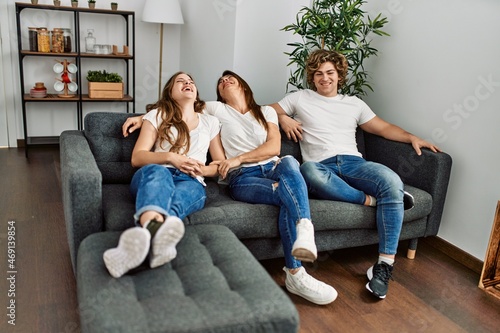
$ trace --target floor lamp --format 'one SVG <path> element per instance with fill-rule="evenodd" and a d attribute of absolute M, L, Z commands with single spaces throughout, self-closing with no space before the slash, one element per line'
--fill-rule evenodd
<path fill-rule="evenodd" d="M 182 24 L 184 23 L 180 5 L 178 0 L 146 0 L 144 7 L 142 18 L 143 22 L 160 23 L 160 44 L 159 67 L 159 78 L 158 99 L 161 99 L 162 79 L 161 81 L 162 73 L 162 61 L 163 39 L 163 24 Z"/>

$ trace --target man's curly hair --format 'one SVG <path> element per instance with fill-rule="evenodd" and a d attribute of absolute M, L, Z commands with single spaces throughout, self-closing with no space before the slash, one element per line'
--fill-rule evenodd
<path fill-rule="evenodd" d="M 336 51 L 320 49 L 312 52 L 309 56 L 306 65 L 307 82 L 309 86 L 312 90 L 316 91 L 316 88 L 314 84 L 314 74 L 319 68 L 323 63 L 330 62 L 334 65 L 335 69 L 337 70 L 339 79 L 337 88 L 339 89 L 345 84 L 348 70 L 348 63 L 344 55 Z"/>

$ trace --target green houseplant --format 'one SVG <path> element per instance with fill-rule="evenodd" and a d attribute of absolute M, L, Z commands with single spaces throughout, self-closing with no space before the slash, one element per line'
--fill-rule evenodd
<path fill-rule="evenodd" d="M 301 36 L 301 41 L 286 44 L 294 48 L 292 52 L 285 52 L 289 57 L 290 61 L 287 66 L 295 65 L 295 69 L 291 71 L 287 86 L 287 91 L 306 88 L 305 77 L 306 60 L 310 52 L 316 49 L 322 49 L 335 50 L 345 55 L 349 64 L 349 71 L 347 81 L 339 92 L 344 94 L 360 96 L 366 95 L 366 89 L 374 90 L 369 82 L 369 74 L 363 66 L 364 61 L 371 56 L 377 56 L 378 50 L 371 46 L 370 35 L 390 36 L 380 29 L 389 21 L 379 13 L 373 20 L 369 16 L 365 19 L 365 12 L 361 8 L 366 1 L 362 0 L 315 0 L 310 7 L 304 7 L 298 12 L 295 23 L 285 26 L 282 30 L 292 32 Z"/>
<path fill-rule="evenodd" d="M 74 7 L 78 7 L 78 0 L 71 0 L 71 6 Z"/>
<path fill-rule="evenodd" d="M 118 3 L 116 2 L 111 2 L 111 9 L 113 10 L 117 10 L 118 6 Z"/>
<path fill-rule="evenodd" d="M 95 8 L 96 0 L 88 0 L 88 7 L 92 9 L 93 9 Z"/>
<path fill-rule="evenodd" d="M 95 71 L 89 70 L 87 73 L 87 78 L 89 90 L 89 98 L 101 98 L 118 99 L 123 98 L 123 78 L 119 74 L 106 72 L 106 70 L 101 71 L 96 69 Z"/>

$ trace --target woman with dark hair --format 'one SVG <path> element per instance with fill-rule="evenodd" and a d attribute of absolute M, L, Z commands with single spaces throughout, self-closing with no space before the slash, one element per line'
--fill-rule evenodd
<path fill-rule="evenodd" d="M 314 228 L 312 224 L 306 185 L 300 171 L 298 161 L 291 156 L 279 157 L 281 141 L 277 115 L 274 109 L 269 106 L 261 106 L 256 103 L 250 86 L 236 73 L 225 70 L 217 82 L 217 102 L 206 102 L 205 113 L 216 117 L 221 122 L 221 130 L 220 134 L 226 158 L 222 160 L 213 159 L 218 165 L 218 171 L 222 179 L 226 180 L 229 186 L 231 196 L 236 200 L 258 204 L 268 204 L 280 207 L 278 223 L 285 257 L 285 284 L 288 291 L 317 304 L 328 304 L 336 299 L 337 293 L 334 288 L 316 279 L 307 273 L 300 261 L 314 261 L 317 257 L 317 250 L 314 238 Z M 124 136 L 141 126 L 139 117 L 129 119 L 123 126 Z"/>
<path fill-rule="evenodd" d="M 140 167 L 133 176 L 131 183 L 131 190 L 136 202 L 136 211 L 134 216 L 137 226 L 124 231 L 121 236 L 117 247 L 106 251 L 103 256 L 106 267 L 112 276 L 117 278 L 141 264 L 151 250 L 149 265 L 152 269 L 173 260 L 177 254 L 176 246 L 184 234 L 183 218 L 192 213 L 203 208 L 206 197 L 203 176 L 217 176 L 217 165 L 205 166 L 207 150 L 214 159 L 223 160 L 224 155 L 219 136 L 220 122 L 214 117 L 202 113 L 205 103 L 200 98 L 192 77 L 185 73 L 179 72 L 171 77 L 164 87 L 160 101 L 147 106 L 148 113 L 144 116 L 141 132 L 132 153 L 131 163 L 135 167 Z"/>

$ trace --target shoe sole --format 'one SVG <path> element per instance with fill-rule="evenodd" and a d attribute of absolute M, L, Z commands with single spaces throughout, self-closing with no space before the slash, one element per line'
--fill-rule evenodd
<path fill-rule="evenodd" d="M 296 257 L 294 258 L 296 259 L 305 262 L 313 262 L 317 259 L 317 255 L 314 255 L 314 253 L 304 248 L 297 248 L 292 251 L 292 256 Z"/>
<path fill-rule="evenodd" d="M 373 295 L 381 299 L 385 299 L 386 297 L 386 295 L 378 295 L 377 293 L 373 292 L 369 286 L 370 282 L 369 281 L 366 285 L 366 289 L 372 293 L 372 295 Z"/>
<path fill-rule="evenodd" d="M 152 240 L 152 250 L 150 262 L 150 267 L 153 268 L 166 264 L 175 258 L 177 254 L 176 246 L 184 235 L 185 230 L 184 223 L 177 217 L 173 216 L 169 216 L 158 230 Z"/>
<path fill-rule="evenodd" d="M 125 230 L 120 237 L 119 243 L 116 248 L 109 249 L 104 252 L 103 257 L 104 262 L 109 272 L 113 277 L 118 278 L 122 276 L 130 270 L 137 267 L 146 259 L 150 246 L 150 233 L 146 230 L 138 227 Z"/>

